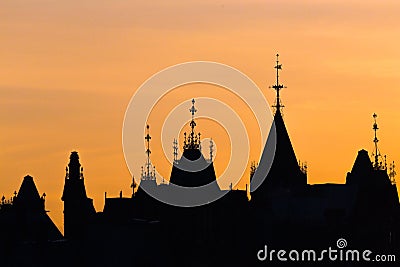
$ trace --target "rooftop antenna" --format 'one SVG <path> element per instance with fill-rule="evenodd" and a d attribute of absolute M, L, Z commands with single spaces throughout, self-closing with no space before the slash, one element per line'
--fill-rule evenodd
<path fill-rule="evenodd" d="M 274 68 L 276 69 L 276 84 L 271 87 L 275 90 L 276 90 L 276 101 L 274 106 L 272 107 L 276 108 L 276 112 L 280 112 L 281 110 L 284 106 L 285 105 L 281 104 L 280 95 L 280 90 L 287 87 L 279 83 L 279 70 L 282 70 L 282 64 L 279 64 L 279 54 L 276 54 L 276 64 Z M 269 88 L 271 88 L 270 86 Z"/>
<path fill-rule="evenodd" d="M 373 165 L 376 170 L 380 168 L 379 159 L 380 153 L 379 155 L 378 145 L 379 139 L 378 141 L 377 134 L 377 130 L 379 129 L 377 124 L 376 117 L 377 119 L 377 114 L 375 113 L 373 114 L 374 122 L 373 126 L 374 134 L 374 140 L 373 140 L 375 147 L 374 161 L 374 165 Z"/>
<path fill-rule="evenodd" d="M 178 143 L 176 138 L 174 138 L 173 145 L 173 150 L 174 160 L 174 164 L 177 164 L 178 162 L 178 158 L 177 160 L 178 154 Z"/>

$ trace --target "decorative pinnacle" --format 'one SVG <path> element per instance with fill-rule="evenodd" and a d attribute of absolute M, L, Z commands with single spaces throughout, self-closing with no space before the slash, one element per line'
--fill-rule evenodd
<path fill-rule="evenodd" d="M 394 161 L 390 164 L 390 168 L 389 177 L 390 179 L 392 184 L 395 185 L 396 183 L 395 177 L 396 175 L 395 167 L 395 163 Z"/>
<path fill-rule="evenodd" d="M 147 143 L 147 148 L 146 153 L 148 157 L 150 156 L 151 152 L 149 148 L 149 145 L 151 137 L 149 134 L 149 125 L 146 126 L 147 130 L 147 134 L 145 138 L 145 139 Z"/>
<path fill-rule="evenodd" d="M 173 147 L 174 163 L 176 164 L 178 161 L 178 142 L 176 138 L 175 137 L 173 143 Z"/>
<path fill-rule="evenodd" d="M 376 169 L 379 169 L 379 156 L 380 156 L 378 148 L 378 143 L 379 141 L 377 137 L 377 130 L 379 129 L 377 124 L 376 117 L 377 119 L 377 114 L 375 113 L 373 114 L 374 122 L 373 126 L 374 134 L 374 139 L 373 141 L 375 145 L 374 165 L 375 170 Z"/>
<path fill-rule="evenodd" d="M 214 147 L 214 143 L 211 137 L 210 142 L 209 148 L 210 150 L 210 162 L 214 161 L 213 160 L 213 154 L 214 150 L 213 152 Z"/>
<path fill-rule="evenodd" d="M 151 137 L 149 133 L 149 125 L 147 125 L 146 128 L 147 129 L 147 133 L 145 137 L 145 139 L 147 143 L 147 148 L 146 150 L 147 158 L 145 166 L 146 166 L 146 170 L 144 172 L 142 166 L 142 170 L 141 179 L 144 180 L 155 180 L 155 175 L 151 170 L 152 164 L 150 160 L 150 156 L 151 152 L 150 147 L 150 141 Z"/>
<path fill-rule="evenodd" d="M 192 99 L 192 107 L 188 110 L 191 112 L 192 118 L 191 123 L 190 121 L 191 131 L 191 137 L 194 138 L 194 129 L 196 125 L 195 121 L 194 120 L 194 116 L 197 111 L 197 110 L 194 105 L 196 100 Z"/>
<path fill-rule="evenodd" d="M 276 90 L 276 102 L 274 106 L 272 106 L 276 108 L 276 111 L 281 111 L 279 110 L 285 106 L 281 104 L 280 97 L 280 90 L 287 87 L 283 86 L 285 85 L 279 84 L 279 70 L 282 70 L 282 64 L 279 64 L 279 54 L 276 54 L 276 66 L 274 67 L 276 70 L 276 84 L 271 87 L 275 90 Z"/>
<path fill-rule="evenodd" d="M 185 135 L 184 148 L 186 149 L 188 148 L 195 149 L 199 148 L 200 140 L 200 133 L 197 135 L 196 136 L 194 128 L 195 130 L 196 123 L 194 120 L 194 116 L 197 111 L 197 110 L 195 107 L 195 101 L 196 100 L 192 99 L 192 106 L 189 110 L 192 116 L 192 119 L 190 123 L 191 128 L 191 132 L 186 141 L 186 132 Z"/>
<path fill-rule="evenodd" d="M 195 100 L 193 98 L 192 101 L 192 105 L 191 109 L 188 110 L 191 112 L 192 116 L 192 121 L 194 119 L 194 115 L 197 111 L 197 110 L 194 105 L 195 104 Z"/>

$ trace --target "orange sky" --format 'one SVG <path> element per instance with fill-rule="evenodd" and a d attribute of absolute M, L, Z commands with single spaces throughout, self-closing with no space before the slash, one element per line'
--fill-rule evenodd
<path fill-rule="evenodd" d="M 46 207 L 62 231 L 62 207 L 61 196 L 66 165 L 71 151 L 78 150 L 86 179 L 86 186 L 90 197 L 94 198 L 97 210 L 102 210 L 104 191 L 116 196 L 122 188 L 124 195 L 129 195 L 131 178 L 124 161 L 121 142 L 122 124 L 125 110 L 133 93 L 150 76 L 168 66 L 192 60 L 209 60 L 231 65 L 248 75 L 263 91 L 269 102 L 273 104 L 274 92 L 267 87 L 274 83 L 274 55 L 279 51 L 284 68 L 282 79 L 287 88 L 282 91 L 282 100 L 285 105 L 284 116 L 298 159 L 309 162 L 309 183 L 344 182 L 346 173 L 350 170 L 359 149 L 373 150 L 372 113 L 378 113 L 380 149 L 391 160 L 399 161 L 400 142 L 397 137 L 400 130 L 400 110 L 398 106 L 400 97 L 400 76 L 397 72 L 400 68 L 400 1 L 319 1 L 222 1 L 209 0 L 195 1 L 102 1 L 86 0 L 80 1 L 15 0 L 0 2 L 0 193 L 9 198 L 20 186 L 23 176 L 29 173 L 33 176 L 40 192 L 47 192 Z M 225 162 L 217 162 L 217 173 L 221 172 Z M 187 99 L 192 97 L 191 90 L 187 90 Z"/>

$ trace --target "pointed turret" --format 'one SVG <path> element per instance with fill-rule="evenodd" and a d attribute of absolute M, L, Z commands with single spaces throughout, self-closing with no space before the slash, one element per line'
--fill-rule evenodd
<path fill-rule="evenodd" d="M 353 184 L 358 185 L 362 183 L 365 183 L 369 181 L 373 175 L 374 170 L 367 151 L 363 149 L 359 151 L 351 171 L 347 176 L 346 180 L 346 184 Z"/>
<path fill-rule="evenodd" d="M 44 241 L 53 240 L 51 241 L 62 239 L 62 235 L 45 211 L 45 193 L 41 197 L 34 182 L 33 177 L 26 175 L 17 194 L 15 191 L 12 205 L 12 209 L 15 213 L 15 217 L 10 217 L 14 219 L 9 221 L 13 223 L 8 229 L 15 239 L 13 240 L 22 241 Z"/>
<path fill-rule="evenodd" d="M 276 84 L 271 87 L 276 90 L 276 100 L 274 105 L 275 111 L 274 118 L 264 150 L 260 160 L 260 163 L 254 175 L 257 179 L 256 183 L 252 180 L 251 188 L 252 194 L 252 200 L 259 199 L 263 199 L 267 197 L 269 191 L 273 191 L 279 188 L 286 190 L 307 185 L 306 175 L 300 168 L 282 116 L 282 109 L 283 107 L 280 96 L 280 90 L 286 87 L 279 83 L 279 71 L 282 70 L 282 64 L 279 63 L 279 55 L 277 54 L 276 66 L 274 67 L 276 70 Z M 260 181 L 264 178 L 266 179 L 260 184 Z M 271 153 L 274 153 L 272 158 Z"/>
<path fill-rule="evenodd" d="M 301 170 L 292 145 L 281 113 L 278 108 L 275 114 L 273 125 L 271 129 L 275 128 L 276 134 L 276 146 L 274 158 L 269 174 L 268 174 L 266 182 L 271 186 L 292 187 L 297 186 L 306 185 L 307 181 L 306 176 Z"/>
<path fill-rule="evenodd" d="M 192 98 L 192 106 L 189 110 L 191 114 L 192 118 L 190 123 L 191 131 L 188 136 L 185 132 L 184 134 L 183 155 L 173 166 L 171 173 L 170 182 L 178 186 L 191 187 L 196 187 L 203 186 L 216 181 L 216 177 L 213 162 L 205 159 L 200 149 L 201 133 L 196 134 L 195 130 L 196 124 L 194 116 L 197 111 L 195 107 L 195 100 Z"/>
<path fill-rule="evenodd" d="M 18 193 L 14 199 L 13 203 L 16 207 L 20 207 L 20 208 L 38 211 L 44 211 L 44 198 L 41 198 L 37 189 L 31 176 L 28 175 L 24 177 L 23 181 Z"/>
<path fill-rule="evenodd" d="M 95 211 L 93 204 L 93 200 L 87 197 L 84 181 L 83 170 L 79 161 L 78 153 L 75 151 L 70 154 L 70 161 L 66 170 L 65 183 L 62 198 L 63 203 L 64 201 L 64 233 L 66 238 L 81 238 L 86 229 L 87 226 L 94 215 Z"/>

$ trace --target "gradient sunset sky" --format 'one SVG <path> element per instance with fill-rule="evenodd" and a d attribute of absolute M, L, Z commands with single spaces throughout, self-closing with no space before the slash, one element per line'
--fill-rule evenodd
<path fill-rule="evenodd" d="M 213 0 L 191 1 L 129 1 L 125 0 L 103 1 L 85 0 L 81 1 L 15 0 L 0 2 L 0 194 L 10 198 L 19 187 L 25 175 L 32 174 L 40 193 L 47 193 L 46 208 L 57 225 L 62 230 L 62 205 L 61 198 L 67 162 L 71 151 L 78 150 L 83 168 L 88 196 L 93 198 L 97 210 L 102 210 L 105 190 L 111 196 L 117 196 L 122 189 L 126 197 L 130 195 L 131 176 L 126 166 L 122 150 L 122 127 L 125 110 L 135 91 L 150 76 L 169 66 L 195 60 L 220 62 L 238 69 L 250 77 L 262 90 L 269 103 L 274 103 L 275 92 L 267 87 L 275 82 L 274 70 L 275 55 L 278 51 L 283 64 L 282 81 L 288 88 L 283 90 L 284 118 L 298 159 L 308 162 L 308 183 L 343 183 L 354 162 L 358 149 L 373 151 L 372 113 L 378 113 L 380 149 L 392 161 L 400 162 L 400 104 L 400 2 L 396 0 L 275 1 L 247 0 L 217 1 Z M 199 97 L 193 87 L 179 94 L 182 100 Z M 227 161 L 221 155 L 216 164 L 219 175 Z M 258 161 L 259 153 L 253 152 L 252 158 Z M 161 172 L 169 173 L 170 169 L 164 168 Z M 145 153 L 138 161 L 144 162 Z M 154 136 L 158 134 L 154 124 Z M 227 102 L 236 103 L 227 97 Z"/>

